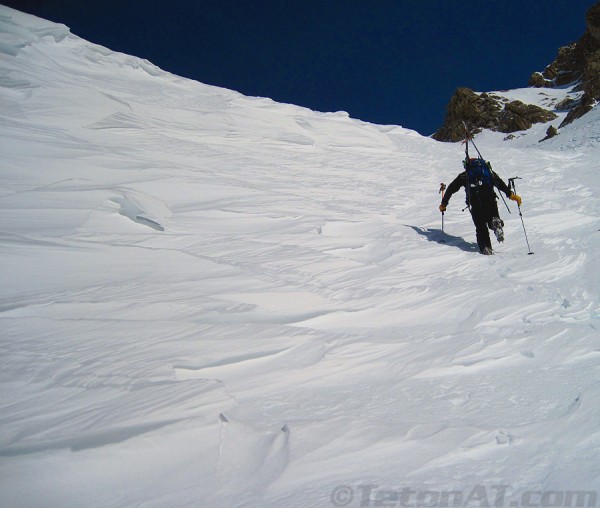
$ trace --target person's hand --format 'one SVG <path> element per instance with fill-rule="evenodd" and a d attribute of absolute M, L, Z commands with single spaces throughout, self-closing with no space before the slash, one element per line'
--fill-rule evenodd
<path fill-rule="evenodd" d="M 519 207 L 521 206 L 522 201 L 521 197 L 514 193 L 512 193 L 509 197 L 510 200 L 516 201 Z"/>
<path fill-rule="evenodd" d="M 442 204 L 440 204 L 439 207 L 440 212 L 444 213 L 446 210 L 446 205 Z"/>

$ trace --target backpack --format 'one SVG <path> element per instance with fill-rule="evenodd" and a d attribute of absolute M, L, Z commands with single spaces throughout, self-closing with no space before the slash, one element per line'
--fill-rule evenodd
<path fill-rule="evenodd" d="M 481 190 L 485 189 L 488 190 L 493 191 L 494 181 L 491 168 L 491 164 L 482 158 L 467 158 L 463 163 L 466 171 L 469 191 L 477 193 Z"/>

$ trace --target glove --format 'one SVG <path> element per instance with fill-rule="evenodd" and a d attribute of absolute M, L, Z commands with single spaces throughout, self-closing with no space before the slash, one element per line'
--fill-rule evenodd
<path fill-rule="evenodd" d="M 509 197 L 510 200 L 516 201 L 519 207 L 521 206 L 522 201 L 521 197 L 514 193 L 512 193 Z"/>
<path fill-rule="evenodd" d="M 440 204 L 439 207 L 440 212 L 444 213 L 446 210 L 446 205 L 442 204 Z"/>

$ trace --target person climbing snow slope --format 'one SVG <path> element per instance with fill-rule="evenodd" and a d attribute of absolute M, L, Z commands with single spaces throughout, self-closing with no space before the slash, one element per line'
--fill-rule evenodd
<path fill-rule="evenodd" d="M 468 153 L 463 163 L 465 171 L 459 174 L 448 186 L 438 209 L 444 214 L 452 195 L 458 191 L 461 187 L 465 187 L 466 203 L 471 213 L 472 219 L 475 225 L 477 242 L 481 253 L 487 255 L 493 254 L 488 228 L 494 231 L 498 242 L 504 242 L 503 222 L 499 216 L 496 193 L 494 187 L 505 193 L 507 197 L 521 205 L 521 198 L 510 189 L 507 185 L 492 169 L 490 163 L 481 158 L 469 158 Z"/>

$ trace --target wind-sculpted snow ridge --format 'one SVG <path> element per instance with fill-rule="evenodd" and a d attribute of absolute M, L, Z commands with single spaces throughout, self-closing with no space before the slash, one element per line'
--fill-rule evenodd
<path fill-rule="evenodd" d="M 120 206 L 120 214 L 138 223 L 143 224 L 160 231 L 164 231 L 164 224 L 168 216 L 170 216 L 170 211 L 161 200 L 144 194 L 134 193 L 127 191 L 113 201 Z"/>
<path fill-rule="evenodd" d="M 1 154 L 0 164 L 0 352 L 3 360 L 0 423 L 0 505 L 5 506 L 208 506 L 212 507 L 401 506 L 403 488 L 413 493 L 406 502 L 442 506 L 445 492 L 483 506 L 502 485 L 504 506 L 583 499 L 586 507 L 600 484 L 599 216 L 598 117 L 593 111 L 547 142 L 537 143 L 549 125 L 541 125 L 507 142 L 495 132 L 476 137 L 477 146 L 504 179 L 517 176 L 524 222 L 534 255 L 528 255 L 521 220 L 512 201 L 510 215 L 500 202 L 507 240 L 490 257 L 477 254 L 473 226 L 460 194 L 454 196 L 445 215 L 445 244 L 441 242 L 438 186 L 462 171 L 463 146 L 438 143 L 398 126 L 379 126 L 353 120 L 343 113 L 320 113 L 197 83 L 167 73 L 68 34 L 63 27 L 0 6 L 0 39 L 6 48 L 0 62 Z"/>

